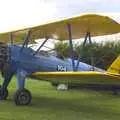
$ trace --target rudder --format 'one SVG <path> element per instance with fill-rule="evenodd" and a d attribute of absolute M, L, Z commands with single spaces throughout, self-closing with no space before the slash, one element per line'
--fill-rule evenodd
<path fill-rule="evenodd" d="M 120 74 L 120 54 L 113 62 L 110 66 L 107 71 L 108 72 L 116 74 Z"/>

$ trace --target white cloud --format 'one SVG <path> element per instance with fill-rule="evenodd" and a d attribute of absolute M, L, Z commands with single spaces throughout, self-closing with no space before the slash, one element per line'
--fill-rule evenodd
<path fill-rule="evenodd" d="M 1 0 L 0 3 L 0 32 L 12 30 L 16 29 L 20 29 L 26 27 L 34 26 L 35 25 L 39 25 L 48 21 L 50 21 L 54 19 L 70 17 L 77 15 L 79 15 L 82 13 L 103 13 L 103 12 L 107 13 L 113 18 L 120 21 L 120 10 L 119 3 L 120 5 L 120 0 L 86 0 L 88 1 L 82 0 Z M 115 13 L 113 16 L 113 12 Z"/>
<path fill-rule="evenodd" d="M 46 3 L 42 0 L 5 0 L 1 2 L 0 3 L 0 16 L 1 14 L 0 23 L 0 32 L 9 30 L 14 29 L 22 28 L 30 26 L 37 25 L 50 19 L 52 19 L 52 15 L 53 17 L 56 11 L 56 7 L 55 4 L 48 4 Z"/>

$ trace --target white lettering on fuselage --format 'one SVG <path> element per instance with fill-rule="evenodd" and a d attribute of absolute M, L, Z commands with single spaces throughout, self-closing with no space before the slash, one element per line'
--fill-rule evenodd
<path fill-rule="evenodd" d="M 67 71 L 67 68 L 66 67 L 62 65 L 58 65 L 57 68 L 58 71 Z"/>

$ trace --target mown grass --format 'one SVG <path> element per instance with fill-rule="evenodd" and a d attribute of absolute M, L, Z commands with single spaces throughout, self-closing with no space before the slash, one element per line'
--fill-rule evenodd
<path fill-rule="evenodd" d="M 13 78 L 12 82 L 9 87 L 9 91 L 10 93 L 9 97 L 7 101 L 0 101 L 0 120 L 119 120 L 120 118 L 120 96 L 114 96 L 110 93 L 106 92 L 98 92 L 87 90 L 76 90 L 62 91 L 58 91 L 48 83 L 46 82 L 36 81 L 32 80 L 28 80 L 27 83 L 26 87 L 30 90 L 33 96 L 32 104 L 28 106 L 15 106 L 12 100 L 13 99 L 13 95 L 16 89 L 16 85 L 15 78 Z"/>

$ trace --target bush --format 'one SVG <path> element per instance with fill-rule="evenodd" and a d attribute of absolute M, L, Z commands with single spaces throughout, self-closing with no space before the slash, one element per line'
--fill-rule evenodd
<path fill-rule="evenodd" d="M 85 45 L 83 49 L 83 43 L 79 45 L 75 45 L 74 55 L 75 59 L 78 59 L 79 53 L 81 53 L 81 61 L 85 62 L 86 63 L 91 64 L 91 55 L 93 56 L 94 64 L 94 66 L 105 69 L 107 69 L 114 60 L 120 53 L 120 42 L 118 41 L 116 41 L 114 42 L 97 43 L 93 43 L 92 45 L 88 44 Z M 62 55 L 62 58 L 70 57 L 70 49 L 68 43 L 67 43 L 60 42 L 56 44 L 55 47 L 56 52 L 60 58 Z"/>

